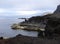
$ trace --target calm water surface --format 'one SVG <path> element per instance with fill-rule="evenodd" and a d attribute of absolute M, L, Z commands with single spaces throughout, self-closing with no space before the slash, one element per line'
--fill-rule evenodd
<path fill-rule="evenodd" d="M 21 34 L 25 36 L 30 36 L 37 37 L 38 32 L 34 31 L 30 31 L 20 30 L 12 30 L 10 26 L 14 23 L 18 23 L 23 21 L 23 20 L 16 18 L 0 18 L 0 38 L 1 36 L 6 37 L 13 37 L 19 34 Z"/>

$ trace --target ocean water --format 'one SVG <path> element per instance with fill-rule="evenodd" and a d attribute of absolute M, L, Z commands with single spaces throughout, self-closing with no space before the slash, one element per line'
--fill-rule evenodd
<path fill-rule="evenodd" d="M 28 36 L 37 37 L 38 33 L 39 32 L 34 31 L 30 31 L 22 30 L 15 30 L 11 29 L 11 25 L 15 23 L 18 23 L 24 21 L 24 20 L 16 18 L 18 17 L 14 18 L 13 17 L 11 18 L 7 18 L 9 17 L 5 18 L 0 18 L 0 37 L 13 37 L 19 34 L 21 34 L 25 36 Z"/>

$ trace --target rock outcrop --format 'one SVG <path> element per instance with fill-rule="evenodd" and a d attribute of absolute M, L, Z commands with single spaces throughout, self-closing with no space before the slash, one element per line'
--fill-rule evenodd
<path fill-rule="evenodd" d="M 53 14 L 48 17 L 49 18 L 45 28 L 46 30 L 46 34 L 51 36 L 51 35 L 55 33 L 56 34 L 60 34 L 60 6 L 59 4 L 56 10 Z"/>

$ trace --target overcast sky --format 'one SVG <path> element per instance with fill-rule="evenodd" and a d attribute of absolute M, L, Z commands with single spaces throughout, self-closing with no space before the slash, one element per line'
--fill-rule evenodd
<path fill-rule="evenodd" d="M 0 16 L 8 16 L 13 15 L 11 16 L 16 15 L 30 15 L 38 13 L 51 12 L 52 12 L 56 9 L 57 5 L 59 5 L 60 4 L 60 0 L 0 0 Z"/>

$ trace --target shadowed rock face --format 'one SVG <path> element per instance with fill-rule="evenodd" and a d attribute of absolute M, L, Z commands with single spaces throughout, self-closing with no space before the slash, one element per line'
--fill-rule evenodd
<path fill-rule="evenodd" d="M 47 36 L 49 33 L 50 37 L 53 33 L 60 34 L 60 6 L 59 4 L 56 10 L 53 14 L 48 17 L 49 18 L 47 24 L 45 28 L 47 33 L 48 33 Z"/>
<path fill-rule="evenodd" d="M 50 21 L 49 19 L 45 28 L 46 30 L 46 34 L 50 36 L 52 36 L 54 34 L 60 34 L 60 22 L 56 20 L 55 21 L 51 19 Z"/>

